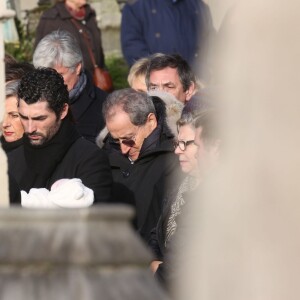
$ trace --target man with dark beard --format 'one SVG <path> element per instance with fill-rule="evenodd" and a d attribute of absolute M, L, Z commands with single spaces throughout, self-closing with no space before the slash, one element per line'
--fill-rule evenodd
<path fill-rule="evenodd" d="M 109 163 L 106 154 L 95 145 L 82 137 L 78 132 L 72 122 L 72 116 L 68 105 L 69 96 L 67 88 L 64 82 L 63 77 L 54 70 L 49 68 L 41 68 L 28 73 L 21 80 L 18 91 L 19 111 L 20 117 L 25 131 L 23 145 L 9 154 L 9 170 L 17 182 L 21 190 L 28 192 L 31 188 L 45 188 L 50 189 L 51 185 L 56 181 L 63 178 L 79 178 L 85 186 L 93 190 L 94 194 L 95 202 L 106 202 L 110 200 L 111 192 L 112 178 Z"/>
<path fill-rule="evenodd" d="M 95 138 L 105 125 L 103 117 L 101 113 L 102 109 L 102 105 L 106 98 L 107 94 L 102 90 L 96 87 L 93 83 L 92 76 L 85 69 L 82 52 L 76 39 L 68 31 L 58 30 L 45 36 L 38 44 L 33 55 L 33 63 L 35 67 L 47 67 L 55 69 L 58 73 L 62 75 L 69 92 L 69 106 L 75 121 L 76 128 L 83 137 L 95 143 Z"/>

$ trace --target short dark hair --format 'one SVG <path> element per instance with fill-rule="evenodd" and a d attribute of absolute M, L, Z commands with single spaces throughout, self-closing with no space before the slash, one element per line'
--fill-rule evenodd
<path fill-rule="evenodd" d="M 25 62 L 9 62 L 5 64 L 5 81 L 7 82 L 15 80 L 19 80 L 27 73 L 34 70 L 34 66 L 32 64 Z"/>
<path fill-rule="evenodd" d="M 196 83 L 196 79 L 194 74 L 187 61 L 183 59 L 180 55 L 176 54 L 155 54 L 149 57 L 149 61 L 150 59 L 148 66 L 146 74 L 146 83 L 148 90 L 150 86 L 150 75 L 152 71 L 164 69 L 168 67 L 172 68 L 177 69 L 178 75 L 184 91 L 188 90 L 192 83 Z"/>
<path fill-rule="evenodd" d="M 55 113 L 57 118 L 60 116 L 65 104 L 69 102 L 69 96 L 68 92 L 67 87 L 64 83 L 64 79 L 58 72 L 53 69 L 49 68 L 38 68 L 24 75 L 21 80 L 18 90 L 18 100 L 22 99 L 28 104 L 32 104 L 41 101 L 45 101 L 48 103 L 48 107 Z"/>
<path fill-rule="evenodd" d="M 114 115 L 114 108 L 119 106 L 122 110 L 128 114 L 130 119 L 131 123 L 137 126 L 140 125 L 144 125 L 150 112 L 155 114 L 155 108 L 152 99 L 152 97 L 143 92 L 139 92 L 134 90 L 135 89 L 127 88 L 125 89 L 117 90 L 112 93 L 108 96 L 106 100 L 103 104 L 103 109 L 102 107 L 103 115 L 105 120 L 109 119 L 110 117 Z"/>

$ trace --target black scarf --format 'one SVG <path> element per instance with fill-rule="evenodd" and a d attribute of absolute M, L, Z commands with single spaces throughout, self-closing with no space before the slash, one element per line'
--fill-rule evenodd
<path fill-rule="evenodd" d="M 21 138 L 13 142 L 7 142 L 3 136 L 1 136 L 1 143 L 2 147 L 5 152 L 6 153 L 7 153 L 17 148 L 23 144 L 23 139 Z"/>
<path fill-rule="evenodd" d="M 55 136 L 49 141 L 40 146 L 32 146 L 28 138 L 24 135 L 24 152 L 27 168 L 27 169 L 20 183 L 20 188 L 28 192 L 32 188 L 39 188 L 48 187 L 48 182 L 56 168 L 63 159 L 70 147 L 80 136 L 78 132 L 68 119 L 63 120 L 59 129 Z"/>

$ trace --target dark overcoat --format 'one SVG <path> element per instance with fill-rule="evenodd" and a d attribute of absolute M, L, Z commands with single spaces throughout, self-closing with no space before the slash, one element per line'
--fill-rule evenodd
<path fill-rule="evenodd" d="M 87 82 L 85 87 L 78 97 L 78 98 L 70 100 L 70 105 L 75 124 L 80 134 L 88 140 L 94 143 L 97 135 L 104 128 L 105 124 L 102 112 L 102 107 L 103 103 L 106 99 L 107 93 L 93 85 L 91 78 L 89 74 L 87 74 Z"/>
<path fill-rule="evenodd" d="M 122 11 L 121 32 L 121 43 L 123 54 L 130 66 L 137 60 L 155 53 L 174 54 L 180 54 L 191 66 L 195 59 L 201 55 L 206 46 L 209 36 L 215 33 L 209 8 L 202 0 L 130 0 L 124 7 Z"/>
<path fill-rule="evenodd" d="M 42 38 L 53 31 L 60 29 L 65 30 L 71 33 L 77 40 L 81 49 L 85 68 L 92 74 L 93 72 L 93 65 L 91 61 L 87 47 L 82 35 L 79 31 L 71 21 L 72 17 L 66 8 L 64 3 L 60 2 L 44 12 L 41 17 L 38 26 L 36 30 L 35 43 L 35 47 Z M 102 47 L 101 32 L 97 24 L 95 11 L 88 5 L 86 5 L 86 16 L 82 22 L 76 20 L 77 23 L 85 29 L 90 38 L 90 42 L 91 46 L 96 62 L 100 67 L 104 67 L 104 55 Z"/>
<path fill-rule="evenodd" d="M 151 230 L 156 224 L 161 212 L 164 192 L 172 185 L 175 178 L 180 170 L 177 156 L 174 154 L 173 135 L 167 133 L 161 129 L 159 140 L 155 147 L 151 150 L 139 156 L 137 160 L 133 162 L 121 153 L 119 149 L 115 149 L 109 145 L 109 137 L 106 141 L 105 147 L 108 152 L 110 164 L 112 171 L 114 184 L 113 187 L 113 202 L 132 204 L 135 208 L 136 214 L 135 226 L 146 242 L 149 239 Z"/>
<path fill-rule="evenodd" d="M 83 184 L 94 191 L 95 203 L 100 202 L 106 202 L 110 201 L 111 197 L 112 177 L 108 159 L 106 153 L 95 145 L 82 137 L 78 136 L 74 140 L 61 156 L 55 155 L 55 151 L 63 142 L 59 137 L 60 131 L 54 139 L 51 145 L 51 150 L 49 146 L 31 149 L 30 156 L 26 156 L 26 143 L 15 150 L 8 153 L 9 170 L 19 186 L 20 189 L 29 192 L 30 188 L 45 188 L 50 189 L 52 184 L 59 179 L 68 178 L 78 178 L 82 180 Z M 51 165 L 51 172 L 47 172 L 46 168 Z M 64 135 L 64 139 L 68 135 L 68 131 Z"/>

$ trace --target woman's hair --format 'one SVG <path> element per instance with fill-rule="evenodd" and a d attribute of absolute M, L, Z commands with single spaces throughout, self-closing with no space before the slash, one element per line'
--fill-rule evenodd
<path fill-rule="evenodd" d="M 140 76 L 146 76 L 147 69 L 149 61 L 149 59 L 150 58 L 146 57 L 138 60 L 133 64 L 129 71 L 129 73 L 127 79 L 129 85 L 131 88 L 134 80 L 135 79 Z"/>
<path fill-rule="evenodd" d="M 6 98 L 14 96 L 17 97 L 18 93 L 18 89 L 20 81 L 21 80 L 15 80 L 11 81 L 7 83 L 6 82 L 5 88 Z"/>

